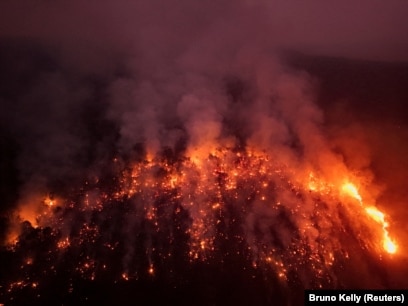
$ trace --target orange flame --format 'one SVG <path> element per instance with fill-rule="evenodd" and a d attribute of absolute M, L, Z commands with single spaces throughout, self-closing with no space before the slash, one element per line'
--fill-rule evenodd
<path fill-rule="evenodd" d="M 362 198 L 359 193 L 356 187 L 356 186 L 351 183 L 345 183 L 342 187 L 342 191 L 349 195 L 350 196 L 356 199 L 361 203 L 362 203 Z"/>
<path fill-rule="evenodd" d="M 383 246 L 386 251 L 391 254 L 395 254 L 397 250 L 397 246 L 391 239 L 388 235 L 388 232 L 386 232 L 386 234 L 384 238 Z"/>
<path fill-rule="evenodd" d="M 388 229 L 387 231 L 388 224 L 385 220 L 385 215 L 375 207 L 368 207 L 365 209 L 368 214 L 373 220 L 382 225 L 383 231 L 383 247 L 388 253 L 392 254 L 396 253 L 397 249 L 396 245 L 389 236 Z"/>
<path fill-rule="evenodd" d="M 383 237 L 383 247 L 385 251 L 391 254 L 396 253 L 397 249 L 397 245 L 390 237 L 387 229 L 389 224 L 385 219 L 385 214 L 373 206 L 365 207 L 365 210 L 369 217 L 376 222 L 382 225 Z M 359 201 L 362 206 L 363 204 L 362 198 L 358 191 L 358 190 L 354 184 L 347 182 L 342 187 L 342 191 Z"/>

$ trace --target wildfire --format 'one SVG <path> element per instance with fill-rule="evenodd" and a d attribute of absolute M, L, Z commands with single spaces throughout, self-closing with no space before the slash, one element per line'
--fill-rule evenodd
<path fill-rule="evenodd" d="M 396 245 L 389 236 L 388 230 L 387 229 L 389 225 L 385 220 L 385 215 L 375 207 L 366 207 L 366 209 L 365 209 L 367 213 L 373 220 L 382 225 L 383 233 L 383 246 L 386 251 L 391 254 L 392 254 L 396 253 L 397 249 Z"/>
<path fill-rule="evenodd" d="M 48 261 L 63 256 L 77 256 L 74 272 L 84 278 L 92 281 L 116 266 L 106 261 L 117 253 L 124 258 L 119 262 L 120 272 L 115 277 L 127 281 L 145 275 L 155 278 L 161 275 L 160 270 L 174 258 L 186 255 L 187 262 L 216 260 L 219 252 L 224 256 L 244 256 L 254 269 L 272 270 L 280 281 L 286 282 L 293 273 L 313 273 L 321 288 L 325 282 L 331 283 L 331 271 L 339 256 L 348 257 L 331 233 L 345 231 L 342 223 L 332 218 L 338 208 L 336 197 L 342 194 L 357 200 L 360 208 L 373 222 L 361 221 L 375 233 L 381 225 L 382 235 L 382 246 L 387 253 L 397 253 L 397 245 L 389 236 L 385 214 L 374 207 L 365 205 L 357 187 L 349 181 L 337 187 L 333 182 L 323 180 L 316 172 L 298 176 L 285 165 L 276 162 L 264 152 L 238 152 L 224 147 L 199 160 L 182 157 L 172 162 L 162 158 L 151 158 L 136 162 L 120 170 L 113 178 L 116 185 L 102 186 L 103 180 L 97 180 L 94 184 L 86 183 L 78 193 L 64 199 L 58 194 L 58 208 L 54 198 L 46 198 L 38 215 L 21 214 L 39 221 L 37 230 L 43 240 L 46 232 L 41 232 L 45 226 L 53 228 L 50 233 L 55 248 L 46 252 Z M 185 243 L 180 237 L 187 240 L 185 252 L 177 255 L 179 246 Z M 37 261 L 26 260 L 26 267 L 34 266 Z M 47 273 L 54 273 L 58 268 L 51 264 Z M 140 257 L 145 258 L 145 266 L 139 266 Z M 217 259 L 223 262 L 223 257 Z"/>
<path fill-rule="evenodd" d="M 389 225 L 388 222 L 386 222 L 384 213 L 379 210 L 376 207 L 371 206 L 365 207 L 365 211 L 370 218 L 381 225 L 383 233 L 383 247 L 386 252 L 393 254 L 397 252 L 397 246 L 393 240 L 390 237 L 387 229 Z M 352 197 L 356 199 L 363 205 L 363 200 L 359 193 L 357 188 L 351 183 L 345 183 L 342 188 L 342 190 Z"/>
<path fill-rule="evenodd" d="M 356 187 L 356 186 L 351 183 L 345 183 L 342 187 L 343 192 L 344 192 L 349 195 L 356 199 L 361 203 L 362 203 L 362 198 L 359 193 Z"/>

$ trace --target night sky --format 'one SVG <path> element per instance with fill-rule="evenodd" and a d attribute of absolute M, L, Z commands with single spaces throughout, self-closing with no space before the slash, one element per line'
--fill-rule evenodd
<path fill-rule="evenodd" d="M 208 3 L 182 0 L 178 1 L 5 1 L 0 2 L 0 303 L 7 305 L 70 305 L 100 303 L 151 305 L 298 305 L 303 303 L 303 289 L 408 289 L 407 227 L 408 135 L 408 3 L 404 1 L 310 1 L 306 2 L 226 0 Z M 381 240 L 388 234 L 398 247 L 394 255 L 384 251 Z M 386 216 L 383 224 L 366 213 L 368 207 L 375 207 Z M 359 196 L 348 194 L 344 187 L 349 181 L 357 187 Z"/>

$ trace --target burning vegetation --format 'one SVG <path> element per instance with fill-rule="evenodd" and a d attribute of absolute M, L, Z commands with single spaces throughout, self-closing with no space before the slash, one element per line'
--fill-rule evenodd
<path fill-rule="evenodd" d="M 2 299 L 12 301 L 28 290 L 32 296 L 43 286 L 47 286 L 47 278 L 53 278 L 62 273 L 68 279 L 64 283 L 65 296 L 73 295 L 78 277 L 84 281 L 132 282 L 160 279 L 179 287 L 186 272 L 198 264 L 213 264 L 224 269 L 240 257 L 241 264 L 235 268 L 256 278 L 260 275 L 283 288 L 289 288 L 297 283 L 304 288 L 335 288 L 344 286 L 336 271 L 345 267 L 350 256 L 350 244 L 364 252 L 376 254 L 379 259 L 397 253 L 397 243 L 389 236 L 385 214 L 373 206 L 366 206 L 355 184 L 349 181 L 358 181 L 358 177 L 344 177 L 329 181 L 323 179 L 315 172 L 296 172 L 288 165 L 275 160 L 270 154 L 249 148 L 242 149 L 223 147 L 211 152 L 206 158 L 200 159 L 182 155 L 175 155 L 168 151 L 148 159 L 145 153 L 127 161 L 115 156 L 102 175 L 75 188 L 71 192 L 46 196 L 37 203 L 36 215 L 25 221 L 24 205 L 19 212 L 19 233 L 11 233 L 7 246 L 15 264 L 6 274 L 10 277 L 3 285 Z"/>

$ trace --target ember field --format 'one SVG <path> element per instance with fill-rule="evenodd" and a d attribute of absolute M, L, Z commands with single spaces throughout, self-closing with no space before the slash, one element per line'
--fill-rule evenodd
<path fill-rule="evenodd" d="M 386 254 L 397 252 L 396 246 L 382 248 L 383 232 L 378 220 L 370 216 L 355 197 L 353 185 L 343 185 L 339 191 L 310 174 L 305 187 L 289 180 L 290 170 L 283 166 L 278 167 L 266 156 L 225 149 L 198 164 L 186 159 L 163 155 L 160 161 L 141 159 L 128 168 L 115 157 L 101 177 L 92 182 L 87 182 L 66 194 L 50 194 L 44 198 L 32 199 L 38 203 L 36 214 L 20 214 L 21 222 L 18 226 L 18 233 L 2 252 L 3 263 L 9 263 L 3 267 L 3 298 L 11 303 L 22 304 L 34 301 L 40 303 L 70 303 L 104 301 L 127 303 L 132 295 L 145 303 L 223 303 L 253 301 L 255 294 L 258 304 L 268 304 L 276 300 L 300 303 L 304 288 L 344 288 L 365 287 L 388 288 L 391 284 L 386 265 L 395 258 Z M 349 278 L 356 260 L 369 261 L 364 264 L 377 279 L 358 284 Z"/>

